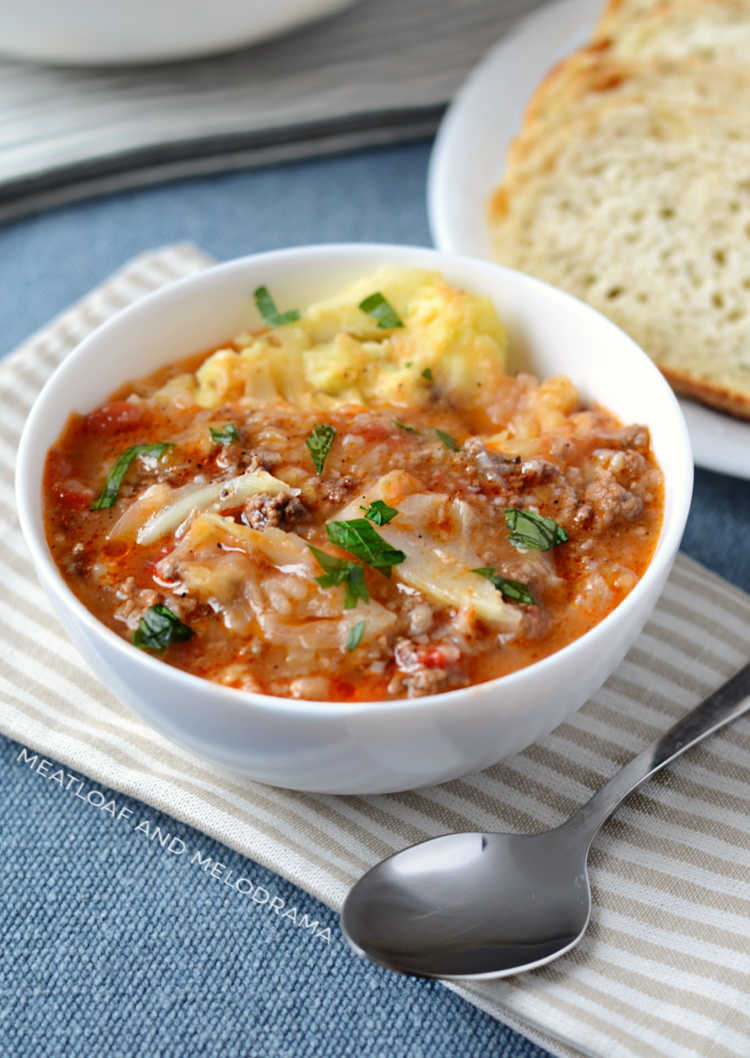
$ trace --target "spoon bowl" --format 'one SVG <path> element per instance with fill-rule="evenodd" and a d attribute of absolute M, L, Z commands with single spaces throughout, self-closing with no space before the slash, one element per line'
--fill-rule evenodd
<path fill-rule="evenodd" d="M 543 965 L 574 946 L 587 928 L 591 906 L 585 847 L 572 845 L 566 826 L 537 835 L 520 835 L 476 832 L 442 836 L 413 846 L 387 859 L 367 873 L 352 891 L 342 913 L 342 928 L 353 947 L 385 967 L 421 976 L 475 978 L 498 977 Z"/>

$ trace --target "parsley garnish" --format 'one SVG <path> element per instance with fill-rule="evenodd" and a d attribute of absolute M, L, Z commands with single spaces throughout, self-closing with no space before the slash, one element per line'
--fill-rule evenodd
<path fill-rule="evenodd" d="M 459 445 L 450 435 L 439 429 L 435 428 L 435 433 L 438 438 L 443 444 L 447 448 L 454 452 L 459 450 Z"/>
<path fill-rule="evenodd" d="M 388 505 L 383 500 L 375 500 L 367 507 L 361 504 L 361 509 L 365 511 L 365 518 L 377 525 L 381 526 L 387 524 L 398 514 L 398 510 Z"/>
<path fill-rule="evenodd" d="M 391 547 L 373 528 L 365 518 L 358 518 L 347 521 L 336 521 L 328 523 L 325 528 L 331 542 L 383 573 L 387 577 L 391 576 L 391 567 L 405 561 L 406 555 L 401 550 Z"/>
<path fill-rule="evenodd" d="M 273 328 L 296 322 L 300 317 L 300 310 L 294 309 L 279 314 L 274 300 L 266 286 L 260 286 L 254 290 L 255 303 L 263 319 L 268 326 Z"/>
<path fill-rule="evenodd" d="M 398 420 L 393 420 L 395 426 L 402 430 L 412 433 L 416 433 L 418 432 L 416 428 L 408 424 L 406 424 Z"/>
<path fill-rule="evenodd" d="M 312 545 L 308 544 L 317 562 L 324 571 L 324 575 L 316 578 L 317 583 L 322 587 L 345 586 L 344 609 L 356 608 L 359 598 L 368 603 L 370 598 L 365 579 L 363 567 L 355 563 L 332 556 Z"/>
<path fill-rule="evenodd" d="M 509 508 L 504 511 L 506 524 L 510 532 L 510 543 L 520 551 L 537 550 L 549 550 L 567 541 L 568 536 L 565 530 L 552 519 L 543 517 L 533 512 L 515 508 Z"/>
<path fill-rule="evenodd" d="M 383 295 L 379 292 L 375 292 L 358 304 L 360 309 L 377 321 L 378 328 L 385 329 L 402 328 L 404 324 L 394 309 Z"/>
<path fill-rule="evenodd" d="M 346 651 L 353 651 L 359 644 L 362 638 L 366 624 L 366 620 L 361 620 L 350 629 L 346 642 Z"/>
<path fill-rule="evenodd" d="M 173 642 L 186 641 L 193 637 L 194 631 L 186 625 L 164 604 L 156 604 L 149 608 L 141 619 L 137 629 L 134 634 L 133 642 L 138 648 L 162 651 Z"/>
<path fill-rule="evenodd" d="M 508 600 L 534 605 L 538 605 L 530 592 L 528 586 L 521 582 L 505 578 L 497 574 L 496 567 L 473 568 L 472 572 L 481 576 L 490 581 L 497 590 Z"/>
<path fill-rule="evenodd" d="M 426 367 L 421 373 L 422 377 L 431 383 L 434 379 L 433 373 L 430 367 Z"/>
<path fill-rule="evenodd" d="M 103 489 L 90 508 L 92 511 L 110 508 L 116 502 L 122 482 L 127 471 L 134 459 L 140 456 L 150 455 L 159 460 L 169 449 L 174 447 L 173 443 L 158 442 L 156 443 L 135 445 L 128 448 L 119 456 L 108 474 Z"/>
<path fill-rule="evenodd" d="M 235 424 L 229 423 L 222 427 L 209 427 L 211 437 L 214 442 L 221 445 L 227 445 L 239 440 L 239 434 Z"/>
<path fill-rule="evenodd" d="M 317 473 L 321 474 L 327 457 L 333 444 L 336 434 L 336 430 L 333 426 L 323 423 L 315 426 L 305 442 L 310 454 Z"/>

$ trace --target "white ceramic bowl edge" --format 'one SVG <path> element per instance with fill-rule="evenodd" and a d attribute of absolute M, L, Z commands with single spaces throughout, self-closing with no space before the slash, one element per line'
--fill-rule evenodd
<path fill-rule="evenodd" d="M 671 390 L 648 358 L 615 326 L 580 302 L 536 280 L 486 262 L 415 248 L 368 245 L 334 245 L 273 252 L 230 262 L 162 289 L 122 312 L 87 338 L 64 362 L 44 387 L 25 426 L 17 460 L 17 496 L 20 521 L 38 574 L 54 608 L 94 671 L 124 702 L 167 735 L 203 755 L 263 782 L 300 789 L 345 793 L 385 792 L 438 782 L 480 768 L 520 750 L 558 724 L 592 694 L 616 667 L 652 611 L 671 568 L 687 517 L 692 485 L 692 464 L 684 421 Z M 282 303 L 305 304 L 386 263 L 441 270 L 449 281 L 492 296 L 508 326 L 515 357 L 541 375 L 568 374 L 584 393 L 612 409 L 625 422 L 647 422 L 666 479 L 665 514 L 660 540 L 649 568 L 631 593 L 607 618 L 579 640 L 529 668 L 489 683 L 419 699 L 349 704 L 300 701 L 246 693 L 216 685 L 180 671 L 132 647 L 91 615 L 67 588 L 50 555 L 43 530 L 41 486 L 44 457 L 72 410 L 88 411 L 124 381 L 144 375 L 164 363 L 222 342 L 246 326 L 250 291 L 265 282 Z"/>

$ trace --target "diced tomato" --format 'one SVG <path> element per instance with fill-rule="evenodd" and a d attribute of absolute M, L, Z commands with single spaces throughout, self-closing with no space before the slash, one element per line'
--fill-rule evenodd
<path fill-rule="evenodd" d="M 66 455 L 58 447 L 52 447 L 48 454 L 46 469 L 45 473 L 50 480 L 55 481 L 59 481 L 69 476 L 72 469 L 72 464 Z"/>
<path fill-rule="evenodd" d="M 427 668 L 446 668 L 449 663 L 440 647 L 434 646 L 430 646 L 418 651 L 420 663 Z"/>
<path fill-rule="evenodd" d="M 75 510 L 83 510 L 88 509 L 93 501 L 94 496 L 92 491 L 74 483 L 58 482 L 52 488 L 53 493 L 59 503 L 64 507 Z"/>
<path fill-rule="evenodd" d="M 143 422 L 144 414 L 144 408 L 140 403 L 126 400 L 114 400 L 101 406 L 86 416 L 86 425 L 89 430 L 102 433 L 125 431 L 134 428 Z"/>

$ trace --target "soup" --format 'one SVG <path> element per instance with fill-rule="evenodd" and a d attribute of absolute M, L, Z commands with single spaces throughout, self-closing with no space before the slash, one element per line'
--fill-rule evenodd
<path fill-rule="evenodd" d="M 135 646 L 195 675 L 253 692 L 316 700 L 361 701 L 431 694 L 485 681 L 525 667 L 567 644 L 601 621 L 630 591 L 649 563 L 659 535 L 663 505 L 662 479 L 645 426 L 621 424 L 607 409 L 585 404 L 569 379 L 506 374 L 506 333 L 490 301 L 451 287 L 434 272 L 384 270 L 305 310 L 277 305 L 265 287 L 254 292 L 262 324 L 226 343 L 127 384 L 87 415 L 73 415 L 46 459 L 44 483 L 46 530 L 51 551 L 71 591 L 104 623 Z"/>

